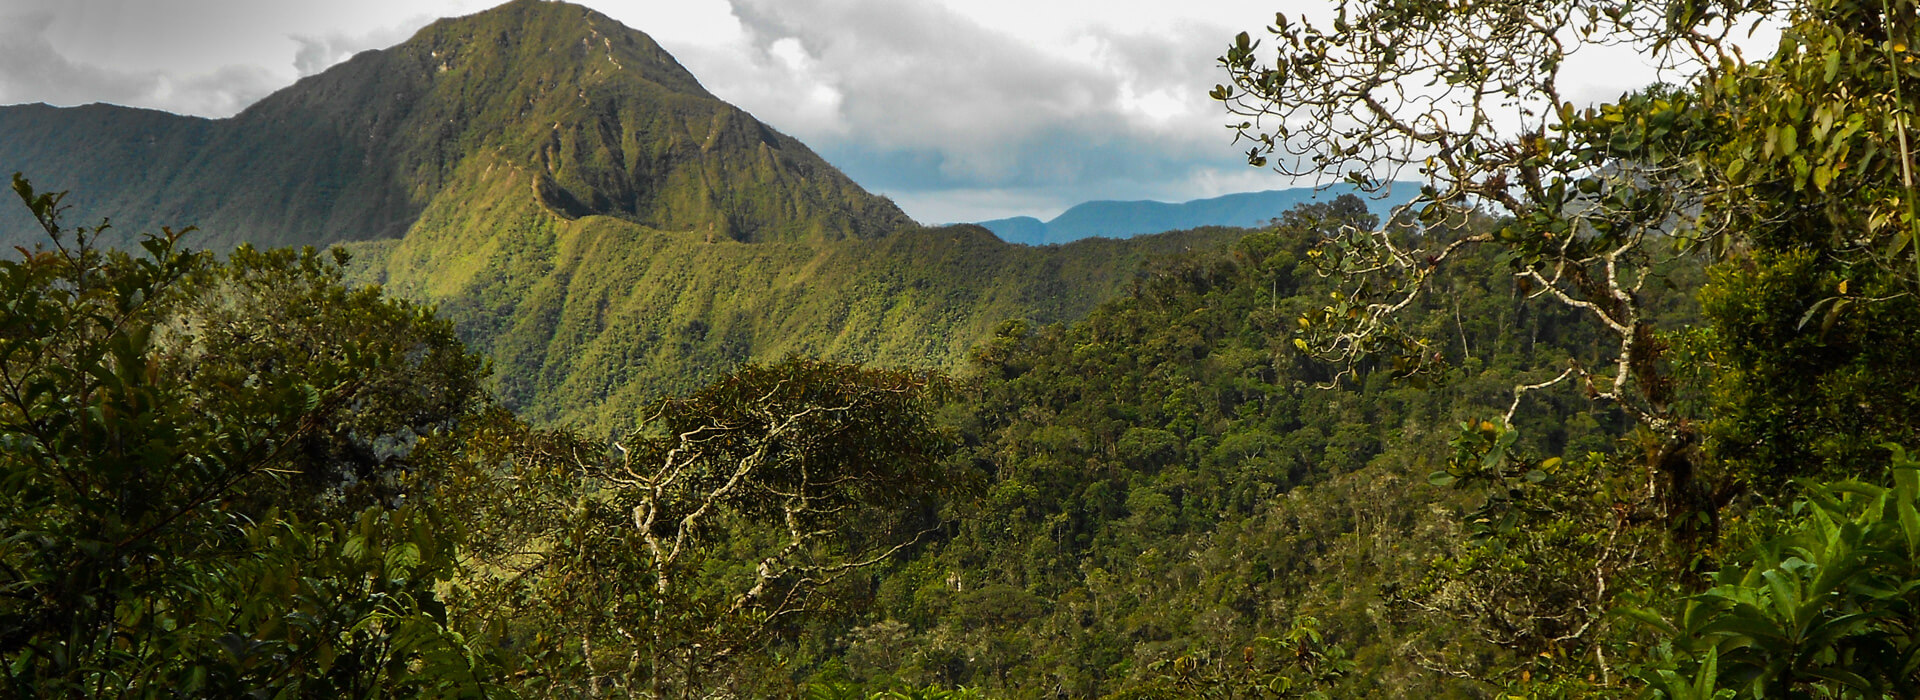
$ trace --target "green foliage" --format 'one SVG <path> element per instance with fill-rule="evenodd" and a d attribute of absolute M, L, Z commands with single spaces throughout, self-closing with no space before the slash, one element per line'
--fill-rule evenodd
<path fill-rule="evenodd" d="M 1568 380 L 1638 424 L 1612 455 L 1565 454 L 1556 468 L 1509 445 L 1509 425 L 1465 426 L 1456 458 L 1433 481 L 1482 491 L 1478 506 L 1460 511 L 1468 555 L 1439 560 L 1453 573 L 1415 599 L 1456 586 L 1497 595 L 1467 601 L 1487 612 L 1539 591 L 1562 591 L 1532 610 L 1565 610 L 1573 628 L 1527 633 L 1530 613 L 1478 631 L 1505 647 L 1527 639 L 1563 642 L 1540 657 L 1590 651 L 1593 661 L 1545 671 L 1537 662 L 1502 673 L 1498 683 L 1531 693 L 1605 693 L 1613 674 L 1606 653 L 1637 665 L 1648 650 L 1598 617 L 1618 596 L 1692 592 L 1729 552 L 1723 531 L 1764 532 L 1778 522 L 1770 504 L 1789 501 L 1800 483 L 1815 501 L 1838 498 L 1816 482 L 1855 476 L 1876 443 L 1914 438 L 1915 294 L 1920 288 L 1909 130 L 1916 17 L 1913 2 L 1682 3 L 1376 0 L 1340 3 L 1329 24 L 1275 18 L 1270 58 L 1249 34 L 1238 35 L 1221 61 L 1232 81 L 1213 93 L 1246 121 L 1232 126 L 1254 142 L 1248 161 L 1289 171 L 1346 176 L 1363 185 L 1411 166 L 1430 179 L 1420 213 L 1429 226 L 1470 208 L 1489 207 L 1504 217 L 1492 231 L 1437 241 L 1408 232 L 1354 230 L 1330 240 L 1319 256 L 1348 289 L 1303 318 L 1303 349 L 1350 363 L 1390 353 L 1405 371 L 1425 371 L 1429 335 L 1405 330 L 1403 314 L 1460 253 L 1480 244 L 1498 249 L 1524 291 L 1579 313 L 1613 344 L 1599 358 L 1574 355 L 1561 379 L 1516 387 L 1517 394 Z M 1695 599 L 1704 615 L 1777 607 L 1764 635 L 1757 617 L 1742 623 L 1749 640 L 1693 653 L 1687 663 L 1715 668 L 1699 678 L 1666 670 L 1642 676 L 1676 698 L 1740 693 L 1828 696 L 1889 689 L 1818 636 L 1850 636 L 1860 623 L 1835 585 L 1852 576 L 1847 553 L 1868 545 L 1840 539 L 1817 567 L 1806 553 L 1761 556 L 1769 590 L 1720 588 Z M 1654 86 L 1587 110 L 1565 101 L 1557 81 L 1566 58 L 1592 44 L 1630 44 L 1651 55 L 1692 59 L 1691 73 L 1678 86 Z M 1711 264 L 1697 324 L 1662 323 L 1653 292 L 1694 255 Z M 1726 39 L 1741 27 L 1769 21 L 1788 28 L 1770 60 L 1748 64 Z M 1437 93 L 1394 90 L 1425 78 Z M 1667 571 L 1649 572 L 1639 562 L 1671 561 Z M 1504 115 L 1521 126 L 1494 128 Z"/>
<path fill-rule="evenodd" d="M 1875 443 L 1920 441 L 1920 375 L 1920 345 L 1913 342 L 1912 328 L 1920 327 L 1920 304 L 1902 290 L 1900 278 L 1868 267 L 1841 265 L 1825 252 L 1799 247 L 1783 250 L 1762 249 L 1717 269 L 1700 292 L 1703 312 L 1712 323 L 1712 333 L 1696 352 L 1710 352 L 1717 369 L 1707 380 L 1713 391 L 1711 438 L 1715 454 L 1762 493 L 1778 493 L 1794 477 L 1847 479 L 1872 457 Z"/>
<path fill-rule="evenodd" d="M 843 683 L 810 684 L 801 695 L 802 700 L 977 700 L 985 696 L 971 689 L 946 690 L 935 688 L 914 688 L 868 692 L 855 685 Z"/>
<path fill-rule="evenodd" d="M 651 39 L 583 7 L 525 1 L 430 25 L 400 46 L 366 53 L 267 98 L 231 119 L 203 120 L 106 106 L 66 109 L 37 106 L 0 108 L 0 161 L 30 165 L 43 180 L 86 190 L 91 212 L 113 212 L 133 228 L 186 219 L 202 225 L 201 245 L 222 252 L 243 241 L 267 247 L 355 242 L 355 279 L 439 308 L 471 346 L 496 363 L 494 390 L 503 404 L 535 421 L 578 426 L 597 436 L 616 436 L 635 426 L 644 407 L 662 397 L 692 391 L 749 362 L 770 363 L 794 354 L 903 367 L 961 369 L 968 348 L 1009 317 L 1047 324 L 1075 319 L 1122 290 L 1146 256 L 1225 243 L 1238 233 L 1215 230 L 1134 242 L 1099 241 L 1051 251 L 1004 245 L 974 227 L 922 230 L 887 199 L 868 193 L 796 141 L 715 98 Z"/>
<path fill-rule="evenodd" d="M 1429 481 L 1472 496 L 1456 513 L 1461 544 L 1431 562 L 1422 582 L 1394 594 L 1394 605 L 1456 622 L 1468 633 L 1515 653 L 1510 662 L 1484 678 L 1542 696 L 1605 696 L 1619 693 L 1617 664 L 1636 640 L 1635 629 L 1615 624 L 1611 614 L 1621 593 L 1643 590 L 1670 580 L 1674 550 L 1648 512 L 1646 483 L 1655 473 L 1630 456 L 1594 452 L 1578 457 L 1539 457 L 1519 443 L 1517 430 L 1488 421 L 1461 424 L 1445 469 L 1431 473 Z M 1459 640 L 1436 651 L 1454 658 L 1471 652 L 1475 645 Z"/>
<path fill-rule="evenodd" d="M 13 186 L 47 236 L 46 243 L 0 265 L 0 578 L 0 658 L 9 692 L 22 697 L 210 695 L 464 695 L 482 692 L 481 660 L 450 627 L 434 587 L 452 573 L 454 530 L 428 503 L 397 506 L 350 486 L 354 480 L 405 485 L 398 456 L 375 465 L 355 461 L 345 448 L 365 443 L 405 451 L 387 437 L 428 432 L 467 408 L 476 362 L 451 344 L 448 329 L 409 307 L 363 296 L 310 317 L 231 318 L 219 329 L 201 325 L 227 311 L 286 301 L 256 296 L 271 288 L 294 297 L 325 290 L 339 275 L 307 254 L 238 259 L 225 264 L 179 250 L 177 231 L 145 238 L 143 258 L 95 247 L 102 228 L 64 228 L 62 196 L 40 194 L 16 174 Z M 408 391 L 445 379 L 425 401 L 377 395 L 381 391 Z M 446 372 L 415 375 L 423 360 L 440 362 Z M 245 328 L 282 334 L 247 343 Z"/>
<path fill-rule="evenodd" d="M 1535 380 L 1585 341 L 1563 314 L 1522 315 L 1495 259 L 1477 258 L 1442 279 L 1452 296 L 1419 309 L 1419 320 L 1443 339 L 1434 346 L 1461 366 L 1424 392 L 1385 381 L 1385 371 L 1369 367 L 1360 380 L 1323 390 L 1333 372 L 1292 349 L 1296 318 L 1328 293 L 1305 254 L 1322 233 L 1366 215 L 1357 201 L 1324 204 L 1290 213 L 1276 230 L 1246 234 L 1228 251 L 1195 253 L 1160 261 L 1124 297 L 1100 306 L 1083 323 L 1038 327 L 1012 321 L 974 351 L 976 383 L 951 410 L 986 485 L 979 500 L 950 507 L 941 539 L 881 576 L 873 607 L 856 620 L 820 629 L 795 650 L 796 663 L 816 658 L 822 678 L 867 684 L 966 686 L 1009 698 L 1177 691 L 1168 682 L 1219 683 L 1292 677 L 1292 693 L 1316 689 L 1330 696 L 1471 692 L 1425 674 L 1405 646 L 1433 652 L 1459 637 L 1455 618 L 1387 603 L 1422 583 L 1426 559 L 1451 549 L 1444 535 L 1455 496 L 1426 486 L 1431 454 L 1445 449 L 1449 425 L 1505 407 L 1513 382 Z M 1606 446 L 1605 424 L 1560 421 L 1577 397 L 1545 392 L 1522 421 L 1533 429 L 1522 450 L 1562 450 L 1569 444 Z M 1309 683 L 1271 641 L 1306 616 L 1318 619 L 1325 650 L 1343 649 L 1355 670 Z M 1479 643 L 1465 648 L 1457 662 L 1467 669 L 1515 660 Z"/>
<path fill-rule="evenodd" d="M 239 248 L 226 259 L 176 252 L 178 234 L 148 238 L 146 258 L 94 247 L 100 229 L 62 229 L 60 199 L 15 182 L 53 244 L 0 264 L 8 303 L 0 355 L 5 454 L 0 546 L 0 651 L 9 692 L 25 696 L 279 693 L 286 696 L 548 694 L 695 695 L 722 685 L 752 696 L 795 692 L 766 648 L 869 598 L 866 572 L 921 543 L 942 500 L 969 487 L 946 459 L 953 443 L 932 412 L 945 384 L 938 376 L 797 359 L 741 370 L 700 392 L 651 406 L 647 428 L 614 446 L 528 425 L 482 400 L 483 367 L 428 310 L 343 284 L 345 255 Z"/>
<path fill-rule="evenodd" d="M 942 500 L 968 486 L 948 462 L 952 437 L 933 423 L 931 409 L 941 389 L 937 376 L 792 358 L 776 365 L 747 367 L 696 393 L 656 403 L 647 426 L 608 449 L 563 432 L 532 430 L 500 413 L 434 448 L 454 464 L 443 487 L 463 519 L 489 530 L 473 544 L 456 607 L 480 635 L 501 646 L 538 692 L 690 698 L 717 686 L 752 695 L 794 693 L 770 651 L 867 599 L 870 571 L 918 545 L 938 521 L 932 517 Z"/>
<path fill-rule="evenodd" d="M 1343 3 L 1331 27 L 1279 17 L 1271 32 L 1278 54 L 1268 63 L 1249 36 L 1239 36 L 1222 61 L 1235 84 L 1215 89 L 1236 113 L 1277 120 L 1236 125 L 1257 143 L 1249 159 L 1285 154 L 1275 167 L 1369 178 L 1371 172 L 1417 166 L 1433 183 L 1419 204 L 1429 224 L 1468 204 L 1490 204 L 1509 217 L 1496 232 L 1442 245 L 1363 234 L 1335 255 L 1354 289 L 1325 311 L 1354 313 L 1319 350 L 1337 355 L 1369 353 L 1368 339 L 1393 337 L 1392 311 L 1463 243 L 1495 245 L 1506 254 L 1517 277 L 1547 299 L 1578 309 L 1618 340 L 1618 350 L 1600 366 L 1576 363 L 1571 376 L 1635 417 L 1666 445 L 1650 453 L 1668 454 L 1702 440 L 1730 453 L 1722 484 L 1702 477 L 1701 459 L 1669 460 L 1676 528 L 1736 482 L 1770 491 L 1825 462 L 1854 458 L 1838 445 L 1901 438 L 1911 431 L 1900 418 L 1858 418 L 1837 406 L 1869 406 L 1861 415 L 1908 416 L 1905 392 L 1868 389 L 1855 361 L 1905 367 L 1904 343 L 1854 343 L 1911 321 L 1917 267 L 1904 259 L 1913 228 L 1905 132 L 1912 107 L 1900 84 L 1912 66 L 1902 37 L 1913 32 L 1911 2 L 1666 5 L 1602 2 L 1583 5 L 1517 0 L 1459 6 L 1416 0 Z M 1707 293 L 1710 339 L 1729 343 L 1705 354 L 1731 370 L 1703 381 L 1720 400 L 1717 429 L 1700 436 L 1697 415 L 1680 414 L 1663 342 L 1644 305 L 1668 242 L 1735 259 Z M 1593 43 L 1631 43 L 1649 52 L 1705 56 L 1683 86 L 1656 86 L 1585 111 L 1561 100 L 1557 72 L 1570 53 Z M 1765 18 L 1791 26 L 1773 61 L 1747 64 L 1723 40 L 1734 26 Z M 1419 76 L 1453 88 L 1435 102 L 1404 95 L 1384 104 L 1360 97 Z M 1526 125 L 1517 135 L 1491 128 L 1487 120 L 1426 119 L 1460 112 L 1517 114 Z M 1362 113 L 1354 128 L 1300 116 L 1343 114 L 1352 106 Z M 1797 255 L 1808 256 L 1778 272 L 1800 277 L 1792 285 L 1769 269 Z M 1819 340 L 1796 337 L 1814 317 L 1822 320 Z M 1858 317 L 1852 326 L 1826 337 L 1848 314 Z M 1806 444 L 1813 435 L 1834 435 L 1828 446 Z"/>
<path fill-rule="evenodd" d="M 669 465 L 649 501 L 652 516 L 661 520 L 687 522 L 715 493 L 726 507 L 751 520 L 780 513 L 800 519 L 796 526 L 810 530 L 827 524 L 818 518 L 844 519 L 858 505 L 888 508 L 939 489 L 945 481 L 938 469 L 949 441 L 931 422 L 928 393 L 939 390 L 930 374 L 887 371 L 796 358 L 771 366 L 749 366 L 698 392 L 659 403 L 624 460 L 630 463 Z M 782 499 L 805 501 L 807 510 L 782 511 Z"/>
<path fill-rule="evenodd" d="M 244 245 L 230 254 L 192 293 L 168 324 L 166 338 L 177 350 L 178 380 L 204 394 L 199 409 L 216 413 L 255 410 L 245 389 L 270 377 L 292 378 L 323 391 L 307 419 L 316 427 L 284 450 L 291 484 L 307 490 L 331 489 L 354 505 L 394 495 L 401 486 L 393 477 L 412 466 L 407 454 L 416 439 L 450 427 L 483 401 L 486 370 L 480 358 L 466 351 L 449 325 L 422 306 L 385 297 L 377 287 L 350 289 L 343 284 L 345 255 L 336 250 L 329 259 L 311 249 L 259 251 Z"/>
<path fill-rule="evenodd" d="M 1737 477 L 1764 493 L 1777 492 L 1796 476 L 1847 479 L 1872 458 L 1872 445 L 1892 441 L 1910 444 L 1920 437 L 1920 395 L 1913 390 L 1916 346 L 1911 330 L 1920 319 L 1920 253 L 1909 248 L 1920 229 L 1911 166 L 1914 143 L 1909 140 L 1914 103 L 1915 6 L 1910 2 L 1833 2 L 1822 0 L 1788 5 L 1776 14 L 1787 24 L 1780 48 L 1768 62 L 1733 67 L 1697 81 L 1690 109 L 1707 120 L 1692 136 L 1703 143 L 1691 152 L 1705 195 L 1702 219 L 1723 222 L 1699 234 L 1716 249 L 1740 250 L 1700 292 L 1718 371 L 1708 381 L 1715 394 L 1710 446 Z"/>
<path fill-rule="evenodd" d="M 1893 445 L 1892 487 L 1854 481 L 1807 484 L 1807 491 L 1779 530 L 1724 566 L 1709 590 L 1682 599 L 1671 622 L 1652 611 L 1632 607 L 1624 612 L 1658 630 L 1672 666 L 1654 669 L 1649 684 L 1668 697 L 1691 697 L 1678 688 L 1691 686 L 1694 697 L 1717 686 L 1751 697 L 1910 697 L 1920 688 L 1920 560 L 1920 464 Z"/>
<path fill-rule="evenodd" d="M 1877 443 L 1920 437 L 1919 250 L 1911 160 L 1914 0 L 1717 3 L 1379 0 L 1342 4 L 1327 27 L 1276 18 L 1272 62 L 1243 34 L 1223 59 L 1253 161 L 1370 184 L 1410 166 L 1432 179 L 1417 212 L 1381 227 L 1351 198 L 1289 212 L 1269 232 L 1205 231 L 1043 250 L 1011 249 L 976 229 L 918 230 L 789 140 L 712 98 L 651 42 L 573 7 L 528 1 L 431 27 L 402 47 L 361 57 L 226 122 L 190 124 L 95 111 L 9 110 L 0 153 L 71 150 L 75 130 L 129 123 L 152 132 L 143 154 L 77 155 L 76 176 L 152 172 L 113 198 L 220 227 L 326 239 L 385 235 L 358 274 L 437 304 L 500 365 L 502 400 L 537 421 L 573 421 L 620 442 L 535 426 L 484 400 L 482 366 L 430 312 L 345 283 L 344 257 L 240 248 L 224 261 L 180 252 L 174 232 L 144 239 L 144 256 L 105 250 L 103 228 L 62 229 L 60 199 L 14 182 L 47 243 L 0 264 L 0 659 L 13 695 L 414 695 L 934 697 L 1661 696 L 1907 697 L 1916 694 L 1920 465 L 1896 448 L 1892 487 L 1853 482 Z M 1616 42 L 1701 58 L 1699 75 L 1586 110 L 1561 101 L 1556 71 L 1579 45 Z M 1782 48 L 1765 64 L 1720 51 L 1732 25 L 1768 16 L 1788 25 Z M 257 187 L 220 205 L 216 182 L 235 153 L 264 160 Z M 968 381 L 804 358 L 789 355 L 968 369 Z M 1393 90 L 1425 76 L 1441 95 Z"/>
<path fill-rule="evenodd" d="M 28 164 L 47 181 L 86 189 L 91 211 L 114 212 L 135 228 L 186 218 L 203 226 L 202 245 L 221 251 L 243 241 L 268 246 L 356 242 L 356 282 L 379 282 L 395 294 L 438 306 L 471 346 L 494 361 L 498 399 L 533 420 L 577 426 L 604 437 L 631 430 L 652 400 L 697 389 L 749 362 L 770 363 L 795 354 L 905 367 L 960 369 L 968 348 L 1009 317 L 1047 324 L 1077 318 L 1120 291 L 1147 255 L 1222 244 L 1237 234 L 1217 230 L 1137 242 L 1099 241 L 1054 251 L 1003 245 L 978 228 L 920 229 L 887 199 L 866 192 L 798 142 L 710 95 L 651 39 L 584 8 L 563 3 L 516 2 L 476 15 L 437 22 L 398 47 L 368 52 L 267 98 L 234 118 L 210 121 L 104 106 L 64 109 L 36 106 L 0 109 L 0 161 Z"/>
<path fill-rule="evenodd" d="M 1046 324 L 1081 317 L 1101 301 L 1121 292 L 1149 256 L 1225 245 L 1244 231 L 1212 229 L 1118 241 L 1091 240 L 1055 249 L 1007 245 L 975 227 L 909 231 L 876 240 L 803 243 L 717 243 L 692 233 L 651 230 L 606 217 L 561 221 L 522 203 L 495 206 L 430 211 L 417 231 L 371 264 L 385 273 L 371 276 L 397 294 L 436 301 L 476 348 L 495 359 L 500 401 L 532 420 L 575 425 L 595 435 L 616 436 L 635 426 L 650 403 L 664 396 L 692 391 L 749 362 L 770 363 L 794 354 L 902 367 L 961 369 L 968 349 L 1010 317 Z"/>
<path fill-rule="evenodd" d="M 1313 617 L 1299 619 L 1281 638 L 1256 637 L 1244 648 L 1238 661 L 1197 656 L 1186 656 L 1154 663 L 1146 681 L 1123 692 L 1108 696 L 1113 700 L 1150 700 L 1184 698 L 1325 698 L 1338 679 L 1354 670 L 1354 664 L 1346 659 L 1344 649 L 1324 643 Z"/>

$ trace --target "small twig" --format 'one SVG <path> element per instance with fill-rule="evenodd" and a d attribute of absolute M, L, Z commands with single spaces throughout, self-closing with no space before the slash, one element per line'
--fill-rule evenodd
<path fill-rule="evenodd" d="M 1522 398 L 1525 393 L 1551 387 L 1560 383 L 1575 373 L 1579 369 L 1575 366 L 1570 366 L 1557 377 L 1550 380 L 1534 384 L 1519 384 L 1514 387 L 1514 396 L 1509 408 L 1504 415 L 1503 420 L 1508 427 L 1513 427 L 1513 417 Z"/>

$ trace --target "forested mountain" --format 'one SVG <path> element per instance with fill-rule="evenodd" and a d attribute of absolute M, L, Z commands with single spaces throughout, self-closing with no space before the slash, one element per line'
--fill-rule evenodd
<path fill-rule="evenodd" d="M 63 110 L 40 105 L 0 108 L 0 163 L 28 173 L 45 187 L 84 192 L 76 217 L 113 214 L 126 232 L 192 224 L 204 231 L 194 242 L 217 251 L 243 241 L 261 245 L 314 245 L 402 237 L 440 210 L 464 208 L 512 194 L 561 219 L 603 215 L 663 230 L 690 230 L 717 239 L 787 241 L 877 237 L 910 224 L 896 206 L 864 191 L 801 144 L 707 93 L 694 77 L 648 37 L 578 5 L 522 0 L 473 16 L 437 21 L 398 47 L 369 51 L 281 90 L 229 119 L 211 120 L 101 105 Z"/>
<path fill-rule="evenodd" d="M 437 21 L 400 46 L 362 54 L 272 95 L 230 119 L 210 120 L 102 105 L 65 109 L 37 105 L 0 108 L 0 167 L 27 173 L 42 189 L 72 190 L 72 221 L 112 215 L 115 225 L 102 242 L 128 245 L 136 232 L 195 225 L 184 244 L 220 252 L 241 241 L 266 246 L 351 244 L 355 278 L 439 306 L 468 342 L 495 359 L 501 399 L 535 419 L 565 421 L 609 434 L 631 427 L 636 409 L 650 399 L 693 388 L 748 360 L 772 361 L 793 353 L 915 367 L 957 367 L 968 347 L 1009 317 L 1047 323 L 1076 318 L 1121 289 L 1142 260 L 1153 253 L 1223 244 L 1232 234 L 1219 230 L 1182 232 L 1150 240 L 1037 251 L 1006 245 L 970 225 L 925 230 L 885 198 L 865 191 L 800 143 L 716 98 L 647 36 L 575 4 L 520 0 L 473 16 Z M 8 235 L 35 230 L 18 212 L 8 210 Z"/>
<path fill-rule="evenodd" d="M 696 233 L 661 231 L 602 218 L 568 221 L 545 217 L 524 202 L 460 213 L 480 220 L 518 216 L 526 227 L 501 227 L 474 250 L 473 227 L 449 224 L 442 234 L 419 233 L 367 254 L 387 267 L 359 272 L 408 297 L 435 300 L 476 348 L 495 358 L 501 399 L 536 420 L 557 420 L 611 434 L 627 429 L 641 406 L 660 396 L 694 388 L 747 361 L 772 361 L 793 353 L 893 366 L 959 368 L 969 348 L 1010 317 L 1048 323 L 1081 317 L 1099 301 L 1121 291 L 1149 256 L 1223 245 L 1244 231 L 1211 228 L 1122 241 L 1087 241 L 1054 251 L 1010 245 L 971 225 L 905 231 L 873 241 L 751 244 L 708 240 Z"/>
<path fill-rule="evenodd" d="M 1451 642 L 1445 620 L 1407 597 L 1435 575 L 1426 562 L 1450 554 L 1459 497 L 1426 483 L 1462 423 L 1502 411 L 1514 384 L 1542 381 L 1571 358 L 1593 356 L 1600 340 L 1566 311 L 1530 309 L 1491 256 L 1467 261 L 1435 284 L 1436 295 L 1409 314 L 1457 364 L 1425 386 L 1393 381 L 1383 366 L 1348 384 L 1289 342 L 1298 320 L 1336 288 L 1313 264 L 1314 241 L 1343 225 L 1373 226 L 1361 200 L 1349 197 L 1291 210 L 1273 230 L 1248 234 L 1229 249 L 1164 258 L 1125 295 L 1098 308 L 1085 321 L 1041 327 L 1010 323 L 976 351 L 962 434 L 985 486 L 975 502 L 957 505 L 939 540 L 881 579 L 871 610 L 840 638 L 821 674 L 875 687 L 893 683 L 978 686 L 994 697 L 1176 697 L 1179 665 L 1257 666 L 1267 674 L 1334 697 L 1472 697 L 1472 692 L 1431 677 L 1398 648 L 1412 640 L 1439 648 Z M 1530 447 L 1560 453 L 1607 449 L 1618 415 L 1579 416 L 1576 392 L 1535 395 L 1520 422 Z M 1309 628 L 1324 641 L 1296 648 L 1264 646 Z M 1682 296 L 1669 313 L 1690 313 Z"/>
<path fill-rule="evenodd" d="M 479 150 L 438 187 L 404 235 L 335 249 L 194 251 L 179 230 L 141 236 L 137 251 L 70 218 L 63 197 L 13 177 L 32 238 L 0 270 L 0 693 L 11 697 L 1040 698 L 1920 698 L 1920 188 L 1910 179 L 1920 1 L 1687 4 L 1351 0 L 1331 28 L 1275 17 L 1267 49 L 1247 33 L 1232 39 L 1213 95 L 1234 113 L 1252 164 L 1323 175 L 1418 170 L 1427 180 L 1414 207 L 1382 223 L 1355 197 L 1296 207 L 1264 231 L 1217 229 L 1035 249 L 1006 245 L 976 226 L 868 232 L 856 222 L 889 220 L 885 204 L 814 206 L 802 195 L 646 207 L 629 174 L 565 170 L 566 136 L 550 151 Z M 1785 23 L 1790 40 L 1764 62 L 1734 52 L 1681 85 L 1654 86 L 1586 110 L 1556 100 L 1563 60 L 1593 44 L 1717 53 L 1726 23 Z M 457 37 L 505 17 L 596 16 L 558 4 L 519 2 L 422 33 Z M 787 180 L 782 160 L 757 146 L 695 171 Z M 620 39 L 588 34 L 581 55 L 627 66 Z M 1538 125 L 1516 134 L 1481 114 L 1517 106 Z M 993 329 L 941 372 L 935 359 L 990 322 Z M 1400 89 L 1409 79 L 1453 88 L 1437 95 Z M 671 227 L 683 212 L 737 217 Z"/>
<path fill-rule="evenodd" d="M 1331 201 L 1343 193 L 1364 195 L 1372 212 L 1383 219 L 1391 215 L 1393 207 L 1410 202 L 1419 191 L 1418 183 L 1398 183 L 1376 198 L 1342 182 L 1322 188 L 1300 188 L 1233 194 L 1178 203 L 1151 201 L 1095 201 L 1078 204 L 1046 222 L 1027 216 L 979 222 L 1004 241 L 1036 246 L 1066 243 L 1090 237 L 1126 238 L 1138 235 L 1210 226 L 1261 227 L 1298 204 Z"/>

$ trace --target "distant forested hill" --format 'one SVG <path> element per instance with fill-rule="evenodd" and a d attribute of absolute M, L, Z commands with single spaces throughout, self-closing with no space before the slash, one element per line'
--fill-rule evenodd
<path fill-rule="evenodd" d="M 1060 244 L 1091 237 L 1126 238 L 1137 235 L 1210 226 L 1260 227 L 1301 203 L 1331 201 L 1342 194 L 1364 195 L 1372 213 L 1383 219 L 1391 215 L 1392 208 L 1410 201 L 1419 191 L 1416 183 L 1397 183 L 1383 197 L 1373 198 L 1347 184 L 1332 184 L 1325 189 L 1301 188 L 1234 194 L 1179 203 L 1148 201 L 1091 201 L 1074 206 L 1048 222 L 1025 216 L 979 222 L 1003 240 L 1026 245 Z"/>

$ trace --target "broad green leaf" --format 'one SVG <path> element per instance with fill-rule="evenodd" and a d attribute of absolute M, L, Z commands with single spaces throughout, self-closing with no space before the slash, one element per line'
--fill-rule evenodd
<path fill-rule="evenodd" d="M 384 561 L 389 576 L 398 578 L 407 576 L 411 571 L 421 563 L 421 553 L 419 548 L 414 542 L 406 542 L 386 550 Z"/>
<path fill-rule="evenodd" d="M 1729 611 L 1699 628 L 1696 633 L 1703 636 L 1720 635 L 1735 635 L 1743 638 L 1749 642 L 1763 647 L 1776 649 L 1784 647 L 1790 638 L 1789 634 L 1774 622 L 1758 616 Z"/>
<path fill-rule="evenodd" d="M 1875 684 L 1868 679 L 1855 673 L 1836 666 L 1826 665 L 1818 665 L 1800 669 L 1799 672 L 1808 676 L 1832 681 L 1853 689 L 1864 691 L 1875 689 Z"/>
<path fill-rule="evenodd" d="M 1679 630 L 1662 616 L 1655 612 L 1642 608 L 1627 606 L 1615 609 L 1615 613 L 1632 619 L 1668 635 L 1677 635 Z"/>
<path fill-rule="evenodd" d="M 1718 672 L 1718 649 L 1714 647 L 1709 647 L 1705 654 L 1700 667 L 1696 672 L 1694 682 L 1690 689 L 1694 698 L 1706 700 L 1716 697 L 1716 687 Z"/>

